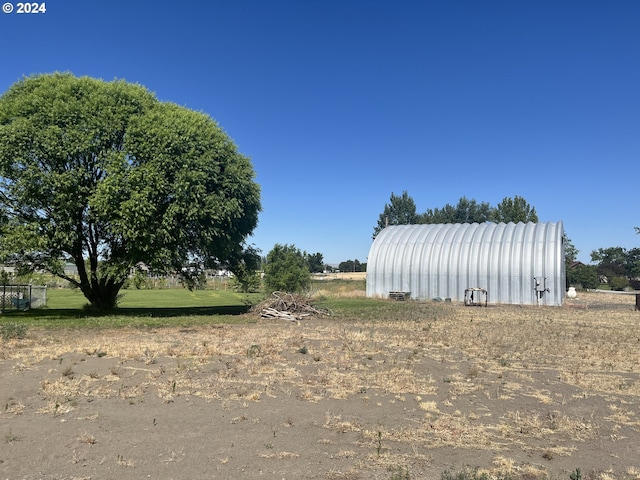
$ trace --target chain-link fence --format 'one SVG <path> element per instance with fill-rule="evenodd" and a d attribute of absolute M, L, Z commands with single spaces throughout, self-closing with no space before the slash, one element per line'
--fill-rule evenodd
<path fill-rule="evenodd" d="M 38 308 L 46 305 L 47 297 L 47 290 L 46 286 L 18 285 L 2 285 L 0 288 L 0 312 L 16 310 L 26 310 L 32 308 Z"/>

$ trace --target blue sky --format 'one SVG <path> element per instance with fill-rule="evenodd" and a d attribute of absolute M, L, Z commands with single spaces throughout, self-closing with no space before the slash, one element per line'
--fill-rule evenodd
<path fill-rule="evenodd" d="M 247 0 L 171 2 L 158 0 L 50 0 L 43 14 L 16 14 L 0 14 L 0 93 L 25 75 L 63 71 L 110 80 L 117 78 L 142 84 L 162 99 L 210 114 L 234 140 L 241 152 L 252 159 L 261 188 L 263 209 L 252 242 L 266 254 L 276 243 L 291 244 L 310 253 L 321 252 L 328 264 L 350 259 L 367 260 L 374 225 L 392 193 L 407 191 L 420 211 L 456 203 L 461 196 L 496 205 L 505 197 L 523 196 L 537 211 L 541 221 L 562 221 L 582 260 L 589 263 L 591 250 L 610 246 L 640 247 L 638 193 L 640 162 L 640 1 L 623 1 L 506 1 Z"/>

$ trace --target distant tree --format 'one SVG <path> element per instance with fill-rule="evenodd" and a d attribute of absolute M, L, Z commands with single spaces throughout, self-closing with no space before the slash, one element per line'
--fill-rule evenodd
<path fill-rule="evenodd" d="M 350 260 L 344 261 L 339 264 L 339 268 L 340 272 L 360 272 L 365 271 L 362 264 L 357 260 Z"/>
<path fill-rule="evenodd" d="M 253 246 L 249 246 L 245 250 L 242 255 L 235 258 L 228 267 L 234 274 L 233 281 L 236 288 L 243 293 L 258 291 L 260 288 L 261 279 L 258 271 L 261 263 L 260 251 Z"/>
<path fill-rule="evenodd" d="M 611 290 L 617 291 L 621 291 L 625 289 L 625 288 L 629 286 L 629 279 L 625 276 L 616 276 L 609 278 L 608 284 Z"/>
<path fill-rule="evenodd" d="M 492 221 L 498 223 L 502 222 L 507 223 L 511 222 L 516 223 L 521 222 L 525 223 L 529 222 L 538 223 L 538 217 L 535 208 L 530 206 L 528 202 L 522 197 L 516 195 L 514 198 L 505 197 L 492 211 L 490 216 Z"/>
<path fill-rule="evenodd" d="M 243 256 L 246 239 L 256 226 L 260 207 L 260 194 L 252 166 L 213 119 L 206 115 L 168 102 L 161 102 L 142 86 L 121 81 L 106 82 L 86 77 L 77 78 L 69 73 L 29 77 L 19 81 L 0 97 L 0 256 L 24 270 L 46 271 L 66 280 L 79 289 L 95 308 L 107 310 L 116 306 L 118 295 L 131 268 L 142 261 L 158 272 L 181 272 L 188 284 L 198 281 L 202 269 L 220 262 L 237 264 Z M 66 275 L 63 268 L 65 261 L 73 262 L 78 271 L 78 278 Z"/>
<path fill-rule="evenodd" d="M 304 254 L 307 261 L 308 266 L 310 273 L 320 273 L 324 271 L 323 259 L 323 255 L 319 252 L 314 254 L 308 254 L 305 252 Z"/>
<path fill-rule="evenodd" d="M 627 258 L 625 264 L 628 276 L 633 279 L 640 278 L 640 248 L 636 247 L 627 251 Z"/>
<path fill-rule="evenodd" d="M 380 215 L 376 226 L 374 227 L 373 238 L 377 236 L 380 231 L 388 225 L 403 225 L 420 223 L 420 218 L 416 211 L 416 205 L 412 197 L 408 195 L 407 191 L 404 191 L 400 197 L 392 193 L 390 199 L 390 203 L 386 204 L 383 211 Z"/>
<path fill-rule="evenodd" d="M 428 209 L 420 218 L 420 223 L 436 224 L 447 223 L 483 223 L 491 220 L 491 214 L 492 210 L 490 204 L 486 202 L 479 203 L 474 199 L 470 200 L 463 196 L 455 206 L 447 204 L 442 208 Z"/>
<path fill-rule="evenodd" d="M 627 253 L 625 249 L 621 247 L 611 247 L 607 248 L 602 248 L 592 251 L 591 256 L 592 261 L 597 264 L 598 274 L 607 276 L 610 279 L 617 276 L 629 276 L 627 269 Z"/>
<path fill-rule="evenodd" d="M 566 271 L 568 286 L 580 287 L 584 289 L 594 289 L 599 287 L 599 278 L 596 266 L 592 265 L 579 265 Z"/>
<path fill-rule="evenodd" d="M 565 232 L 563 234 L 563 238 L 565 257 L 565 266 L 567 270 L 572 263 L 576 261 L 579 250 L 575 247 L 570 239 Z"/>
<path fill-rule="evenodd" d="M 293 245 L 285 245 L 277 244 L 267 255 L 264 267 L 264 279 L 265 287 L 268 292 L 280 291 L 289 292 L 296 292 L 303 291 L 309 287 L 310 283 L 310 274 L 307 262 L 303 253 Z"/>

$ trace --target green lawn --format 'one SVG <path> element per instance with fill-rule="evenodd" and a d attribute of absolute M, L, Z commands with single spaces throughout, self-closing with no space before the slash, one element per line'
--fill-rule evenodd
<path fill-rule="evenodd" d="M 127 326 L 138 327 L 156 327 L 161 326 L 248 322 L 247 318 L 237 316 L 246 312 L 251 305 L 259 302 L 263 296 L 259 294 L 239 294 L 231 291 L 217 290 L 209 290 L 189 291 L 185 289 L 131 290 L 123 290 L 118 309 L 105 315 L 89 311 L 84 308 L 88 303 L 80 291 L 71 289 L 50 289 L 47 293 L 47 307 L 23 312 L 7 312 L 0 317 L 0 323 L 13 322 L 35 327 L 60 328 L 115 328 Z"/>
<path fill-rule="evenodd" d="M 201 290 L 191 291 L 181 288 L 173 289 L 153 289 L 149 290 L 143 289 L 139 290 L 135 289 L 121 290 L 122 297 L 119 303 L 119 307 L 128 309 L 135 308 L 179 308 L 202 307 L 218 307 L 244 305 L 248 302 L 252 303 L 260 300 L 260 295 L 242 295 L 231 291 L 221 290 Z M 49 289 L 47 293 L 47 309 L 79 309 L 88 303 L 86 299 L 78 289 Z"/>

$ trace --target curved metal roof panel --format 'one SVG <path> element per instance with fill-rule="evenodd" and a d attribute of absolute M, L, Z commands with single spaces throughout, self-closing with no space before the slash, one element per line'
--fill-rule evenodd
<path fill-rule="evenodd" d="M 490 303 L 561 305 L 564 298 L 565 284 L 563 231 L 563 222 L 540 223 L 509 223 L 400 225 L 387 227 L 378 234 L 371 247 L 367 262 L 367 297 L 386 297 L 393 291 L 411 292 L 411 297 L 417 299 L 450 298 L 455 301 L 463 301 L 465 289 L 475 287 L 487 289 Z M 542 295 L 537 295 L 535 279 L 543 282 Z"/>

